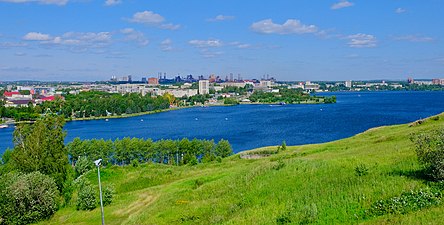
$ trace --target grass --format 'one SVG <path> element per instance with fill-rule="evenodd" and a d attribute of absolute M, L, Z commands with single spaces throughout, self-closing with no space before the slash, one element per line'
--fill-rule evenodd
<path fill-rule="evenodd" d="M 414 126 L 398 125 L 371 129 L 353 137 L 328 143 L 299 146 L 287 146 L 287 150 L 269 156 L 256 159 L 242 159 L 237 154 L 220 162 L 181 167 L 153 164 L 143 164 L 136 168 L 130 167 L 111 167 L 101 170 L 102 185 L 113 184 L 117 192 L 113 203 L 105 208 L 105 224 L 294 224 L 314 223 L 323 224 L 439 224 L 444 218 L 444 203 L 404 214 L 393 214 L 378 216 L 368 214 L 370 208 L 374 202 L 397 197 L 406 192 L 430 189 L 428 183 L 419 176 L 421 168 L 417 161 L 412 143 L 409 139 L 411 134 L 444 127 L 443 113 L 438 120 L 430 119 Z M 90 211 L 75 211 L 75 202 L 61 209 L 48 221 L 44 221 L 39 224 L 100 224 L 100 208 Z M 276 151 L 277 145 L 258 149 L 258 153 Z M 87 176 L 93 184 L 97 184 L 96 171 L 91 171 Z M 248 154 L 254 154 L 254 150 Z"/>

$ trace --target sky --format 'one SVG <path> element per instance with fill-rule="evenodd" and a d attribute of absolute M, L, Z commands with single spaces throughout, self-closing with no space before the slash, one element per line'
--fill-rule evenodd
<path fill-rule="evenodd" d="M 195 76 L 215 74 L 223 78 L 232 73 L 245 79 L 262 78 L 265 74 L 283 81 L 310 80 L 370 80 L 375 79 L 404 80 L 408 77 L 421 78 L 444 78 L 444 1 L 438 0 L 225 0 L 0 0 L 0 81 L 25 80 L 60 81 L 93 81 L 108 80 L 113 76 L 122 77 L 130 74 L 137 80 L 143 77 L 156 77 L 159 72 L 166 73 L 168 77 L 191 75 Z"/>

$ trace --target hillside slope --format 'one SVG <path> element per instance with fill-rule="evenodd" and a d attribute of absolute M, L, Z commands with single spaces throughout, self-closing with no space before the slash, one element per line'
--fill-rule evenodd
<path fill-rule="evenodd" d="M 258 159 L 243 159 L 237 154 L 220 162 L 211 163 L 194 166 L 175 166 L 148 164 L 137 167 L 111 167 L 102 169 L 102 185 L 113 184 L 117 192 L 114 202 L 105 208 L 105 224 L 280 224 L 291 223 L 348 224 L 365 223 L 438 224 L 444 220 L 443 204 L 404 214 L 375 216 L 368 213 L 374 202 L 398 196 L 406 192 L 430 189 L 428 183 L 419 176 L 420 167 L 417 161 L 410 137 L 412 133 L 426 132 L 430 130 L 444 127 L 444 113 L 433 119 L 428 119 L 424 123 L 411 126 L 407 124 L 376 128 L 347 139 L 321 144 L 288 147 L 285 151 Z M 76 211 L 74 204 L 58 211 L 49 221 L 45 221 L 40 224 L 100 224 L 100 208 L 90 211 Z M 248 152 L 248 154 L 255 154 L 266 151 L 273 151 L 277 147 L 268 147 Z M 97 184 L 96 171 L 92 171 L 87 175 L 93 184 Z"/>

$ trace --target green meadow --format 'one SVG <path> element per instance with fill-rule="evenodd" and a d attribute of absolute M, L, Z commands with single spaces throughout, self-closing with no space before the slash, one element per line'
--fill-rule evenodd
<path fill-rule="evenodd" d="M 373 209 L 377 201 L 390 201 L 406 193 L 420 192 L 435 193 L 437 184 L 426 180 L 421 174 L 422 169 L 417 160 L 413 142 L 409 140 L 412 134 L 426 132 L 444 127 L 444 114 L 424 120 L 424 122 L 375 128 L 349 138 L 327 143 L 298 146 L 289 146 L 284 150 L 277 152 L 277 146 L 267 147 L 237 154 L 224 159 L 220 162 L 204 163 L 193 166 L 178 166 L 155 164 L 142 164 L 137 167 L 129 166 L 122 167 L 114 166 L 100 169 L 102 185 L 113 185 L 116 191 L 113 202 L 105 208 L 105 224 L 300 224 L 441 224 L 444 219 L 444 204 L 440 202 L 440 197 L 432 204 L 422 195 L 415 195 L 407 201 L 413 203 L 395 212 L 385 213 L 376 213 Z M 58 211 L 49 221 L 44 221 L 38 224 L 101 224 L 100 207 L 90 211 L 77 211 L 75 205 L 75 192 L 72 202 Z M 85 175 L 97 188 L 97 170 L 92 170 Z M 253 155 L 252 159 L 244 159 L 244 155 Z M 423 205 L 417 203 L 425 200 Z"/>

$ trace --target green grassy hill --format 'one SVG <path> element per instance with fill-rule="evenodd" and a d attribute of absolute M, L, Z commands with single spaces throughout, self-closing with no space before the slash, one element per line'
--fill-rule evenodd
<path fill-rule="evenodd" d="M 412 134 L 444 127 L 444 113 L 439 116 L 416 125 L 400 125 L 376 128 L 347 139 L 321 144 L 288 147 L 279 153 L 257 159 L 244 159 L 238 154 L 222 161 L 194 166 L 173 166 L 153 164 L 140 165 L 136 168 L 130 166 L 103 168 L 102 173 L 102 184 L 114 184 L 117 193 L 113 203 L 105 208 L 105 224 L 283 224 L 287 223 L 352 224 L 360 223 L 377 224 L 441 224 L 444 219 L 444 203 L 404 214 L 375 216 L 368 213 L 374 202 L 399 196 L 403 193 L 421 190 L 430 190 L 430 184 L 419 176 L 420 167 L 417 161 L 413 144 L 409 138 Z M 61 209 L 49 221 L 45 221 L 40 224 L 100 224 L 100 208 L 90 211 L 76 211 L 74 202 L 72 205 Z M 274 151 L 277 147 L 268 147 L 241 154 L 258 154 L 262 152 Z M 97 184 L 96 171 L 90 171 L 87 176 L 93 184 Z"/>

